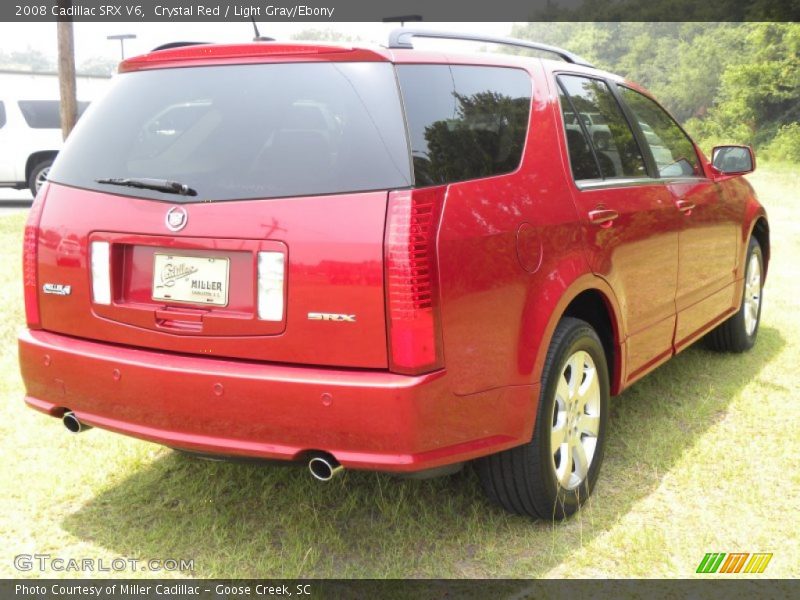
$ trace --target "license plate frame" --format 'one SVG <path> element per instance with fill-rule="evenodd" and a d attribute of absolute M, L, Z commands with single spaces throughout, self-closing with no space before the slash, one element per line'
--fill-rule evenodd
<path fill-rule="evenodd" d="M 153 270 L 151 282 L 151 297 L 154 302 L 173 302 L 198 306 L 209 306 L 224 307 L 228 305 L 230 286 L 230 259 L 226 257 L 199 255 L 183 255 L 175 253 L 155 252 L 153 259 Z"/>

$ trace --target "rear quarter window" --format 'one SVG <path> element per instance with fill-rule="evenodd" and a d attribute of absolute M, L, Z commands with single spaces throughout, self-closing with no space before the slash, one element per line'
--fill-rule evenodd
<path fill-rule="evenodd" d="M 408 124 L 416 186 L 435 185 L 484 177 L 512 172 L 518 167 L 523 153 L 530 111 L 531 81 L 527 72 L 513 68 L 472 66 L 422 65 L 399 65 L 397 71 L 402 91 Z"/>
<path fill-rule="evenodd" d="M 0 128 L 4 127 L 6 123 L 6 114 L 4 102 L 0 101 Z"/>

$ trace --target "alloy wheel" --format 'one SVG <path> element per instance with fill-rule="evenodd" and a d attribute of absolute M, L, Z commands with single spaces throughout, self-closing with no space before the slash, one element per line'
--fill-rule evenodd
<path fill-rule="evenodd" d="M 46 167 L 41 169 L 37 175 L 35 179 L 35 188 L 37 194 L 46 181 L 49 173 L 50 167 Z"/>
<path fill-rule="evenodd" d="M 568 490 L 573 490 L 585 481 L 592 463 L 597 445 L 600 425 L 601 392 L 595 362 L 587 351 L 577 351 L 568 358 L 561 372 L 556 390 L 550 439 L 554 470 L 560 486 Z"/>
<path fill-rule="evenodd" d="M 758 254 L 754 252 L 751 255 L 748 265 L 745 283 L 744 302 L 744 321 L 746 334 L 749 336 L 753 335 L 758 322 L 759 311 L 761 299 L 761 265 Z"/>

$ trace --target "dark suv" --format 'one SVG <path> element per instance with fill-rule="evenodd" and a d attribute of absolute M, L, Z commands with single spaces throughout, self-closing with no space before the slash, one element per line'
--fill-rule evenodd
<path fill-rule="evenodd" d="M 766 214 L 742 175 L 755 167 L 749 147 L 716 147 L 710 162 L 666 111 L 639 86 L 594 68 L 568 51 L 517 40 L 476 38 L 550 52 L 558 61 L 494 54 L 422 53 L 410 47 L 413 36 L 454 37 L 446 34 L 399 29 L 382 49 L 269 42 L 230 46 L 198 45 L 165 49 L 124 61 L 112 90 L 80 120 L 35 202 L 25 231 L 24 282 L 28 328 L 18 342 L 28 405 L 62 420 L 72 432 L 96 426 L 203 455 L 269 458 L 307 463 L 316 479 L 328 480 L 345 467 L 422 475 L 445 474 L 472 460 L 490 497 L 511 511 L 546 518 L 569 516 L 587 498 L 598 476 L 607 431 L 608 399 L 701 337 L 719 350 L 744 351 L 755 343 L 770 246 Z"/>

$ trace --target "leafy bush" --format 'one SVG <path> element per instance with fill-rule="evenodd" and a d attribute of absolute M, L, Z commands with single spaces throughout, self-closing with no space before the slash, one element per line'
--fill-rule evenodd
<path fill-rule="evenodd" d="M 781 126 L 775 136 L 769 144 L 765 146 L 762 152 L 762 156 L 767 159 L 773 161 L 796 162 L 800 163 L 800 122 L 795 122 Z"/>

